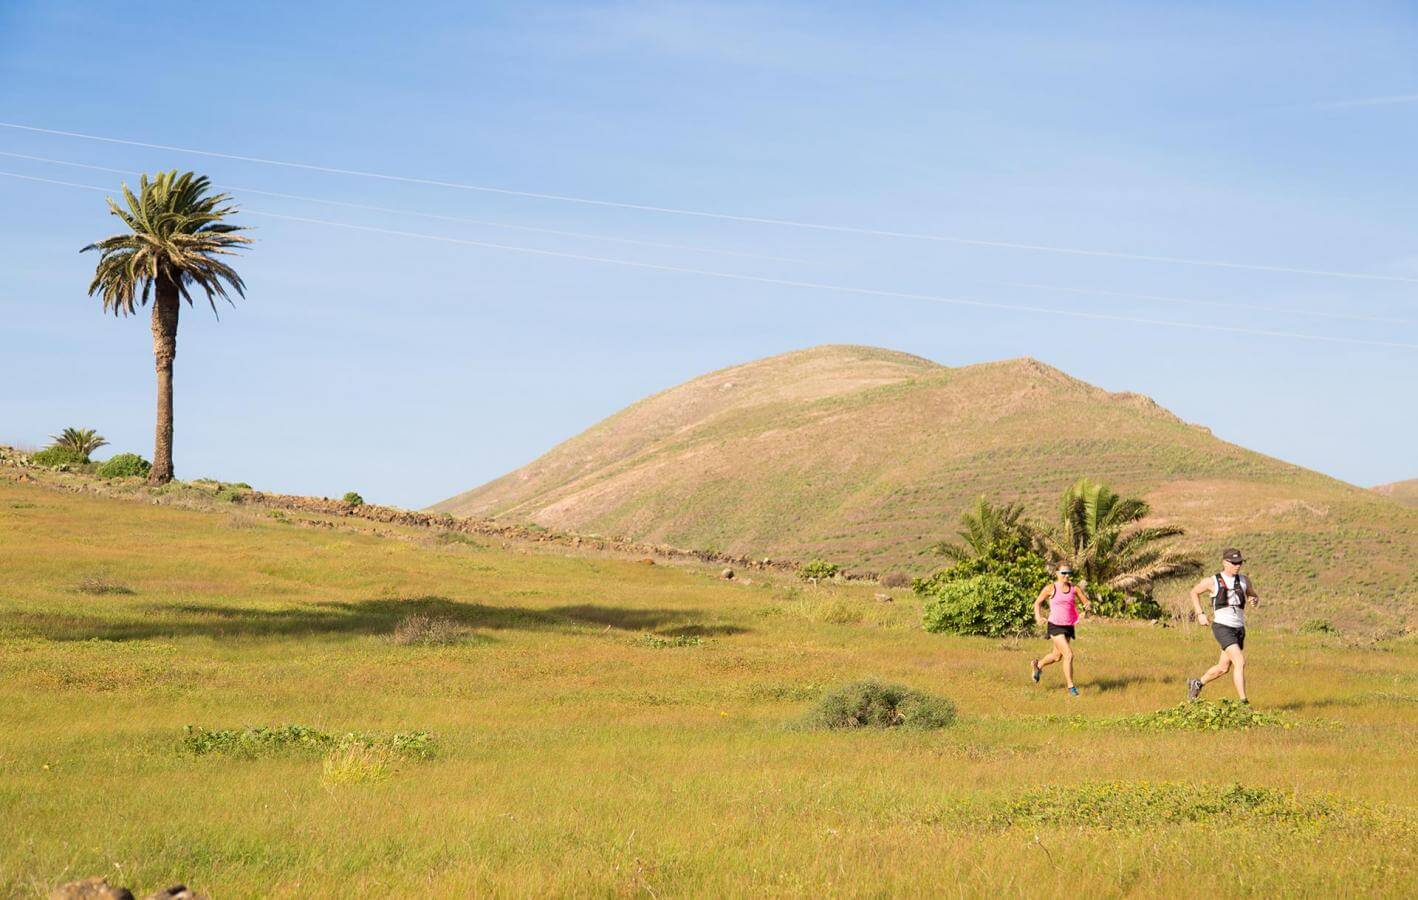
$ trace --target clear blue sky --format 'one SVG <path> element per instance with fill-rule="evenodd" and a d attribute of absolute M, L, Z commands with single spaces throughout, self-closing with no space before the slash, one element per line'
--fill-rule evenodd
<path fill-rule="evenodd" d="M 1363 485 L 1418 476 L 1418 303 L 1418 8 L 1409 3 L 867 4 L 68 3 L 0 2 L 0 122 L 332 167 L 647 205 L 1027 244 L 1386 276 L 1382 279 L 1329 277 L 794 229 L 338 175 L 0 128 L 0 151 L 118 169 L 197 168 L 237 195 L 258 240 L 241 264 L 250 295 L 233 310 L 184 312 L 177 365 L 178 477 L 217 476 L 271 489 L 424 505 L 506 472 L 638 397 L 715 368 L 821 342 L 867 343 L 909 351 L 952 365 L 1030 354 L 1108 389 L 1137 391 L 1241 444 Z M 0 176 L 0 441 L 38 444 L 68 424 L 97 427 L 119 448 L 151 453 L 153 374 L 147 318 L 106 319 L 85 292 L 95 259 L 78 247 L 115 229 L 97 192 Z M 663 265 L 1115 316 L 1095 319 L 775 285 L 540 256 L 257 216 L 256 211 Z M 741 254 L 615 242 L 310 203 L 243 192 L 241 188 Z M 4 172 L 115 188 L 123 176 L 0 155 Z M 1311 340 L 1250 332 L 1288 332 L 1401 346 Z M 1226 325 L 1229 333 L 1123 319 Z"/>

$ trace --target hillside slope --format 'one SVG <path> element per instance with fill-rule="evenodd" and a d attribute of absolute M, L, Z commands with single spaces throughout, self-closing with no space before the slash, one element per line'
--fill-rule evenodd
<path fill-rule="evenodd" d="M 1371 490 L 1387 498 L 1412 507 L 1418 507 L 1418 479 L 1411 479 L 1377 486 Z"/>
<path fill-rule="evenodd" d="M 1148 496 L 1157 514 L 1188 527 L 1199 550 L 1214 556 L 1225 543 L 1239 543 L 1256 561 L 1256 574 L 1297 599 L 1307 591 L 1339 592 L 1387 619 L 1396 595 L 1410 611 L 1418 593 L 1418 514 L 1367 491 L 1220 440 L 1203 428 L 1189 425 L 1141 395 L 1109 393 L 1028 358 L 951 369 L 907 354 L 865 347 L 825 345 L 714 372 L 638 402 L 504 477 L 436 505 L 438 511 L 536 523 L 549 527 L 769 556 L 823 557 L 858 567 L 923 571 L 934 563 L 923 548 L 954 531 L 957 514 L 979 495 L 1023 501 L 1038 516 L 1051 512 L 1061 490 L 1081 475 L 1104 479 L 1118 489 Z"/>

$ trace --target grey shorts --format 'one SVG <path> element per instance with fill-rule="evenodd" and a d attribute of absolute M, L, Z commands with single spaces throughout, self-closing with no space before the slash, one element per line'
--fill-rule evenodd
<path fill-rule="evenodd" d="M 1223 651 L 1229 646 L 1236 645 L 1243 651 L 1246 633 L 1245 627 L 1235 628 L 1213 622 L 1211 627 L 1213 635 Z"/>

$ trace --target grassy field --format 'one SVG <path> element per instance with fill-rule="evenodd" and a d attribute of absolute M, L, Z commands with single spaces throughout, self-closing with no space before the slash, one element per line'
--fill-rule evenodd
<path fill-rule="evenodd" d="M 707 571 L 403 533 L 364 534 L 255 510 L 198 511 L 93 497 L 0 479 L 0 895 L 40 896 L 55 883 L 101 873 L 144 892 L 181 880 L 217 898 L 505 894 L 647 895 L 1009 895 L 1068 891 L 1095 896 L 1418 895 L 1418 780 L 1412 739 L 1418 726 L 1418 646 L 1411 638 L 1377 643 L 1277 630 L 1256 610 L 1250 645 L 1253 702 L 1288 725 L 1218 733 L 1135 729 L 1112 720 L 1176 705 L 1184 679 L 1215 659 L 1215 643 L 1198 628 L 1085 622 L 1078 643 L 1081 698 L 1067 699 L 1054 669 L 1040 688 L 1027 682 L 1027 660 L 1044 642 L 948 638 L 922 633 L 915 601 L 874 602 L 871 587 L 722 582 Z M 960 710 L 956 725 L 936 732 L 819 732 L 796 727 L 826 688 L 871 675 L 949 697 Z M 184 742 L 186 725 L 216 729 L 289 724 L 370 735 L 368 745 L 200 754 Z M 467 632 L 449 646 L 400 645 L 391 636 L 414 613 L 452 620 Z M 418 731 L 432 736 L 433 758 L 387 753 L 385 738 Z"/>

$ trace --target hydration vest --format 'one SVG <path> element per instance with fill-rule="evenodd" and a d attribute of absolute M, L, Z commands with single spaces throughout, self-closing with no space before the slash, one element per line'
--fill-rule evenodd
<path fill-rule="evenodd" d="M 1215 577 L 1217 590 L 1213 602 L 1213 609 L 1218 610 L 1228 607 L 1236 607 L 1244 609 L 1249 589 L 1249 584 L 1244 575 L 1235 576 L 1233 588 L 1227 588 L 1222 576 L 1219 572 Z"/>

